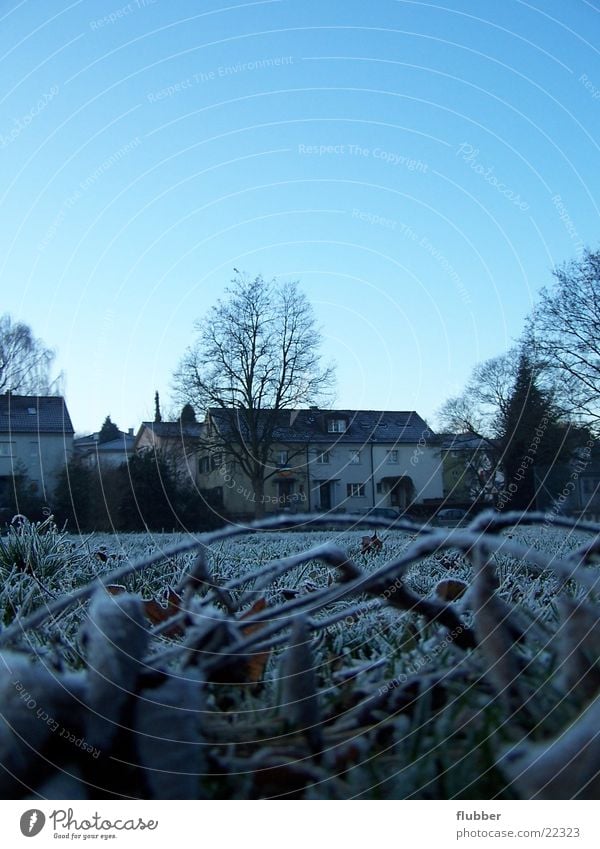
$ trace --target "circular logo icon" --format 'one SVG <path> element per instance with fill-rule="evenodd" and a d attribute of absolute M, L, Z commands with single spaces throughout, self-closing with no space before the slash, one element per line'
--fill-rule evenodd
<path fill-rule="evenodd" d="M 23 835 L 27 837 L 33 837 L 39 834 L 45 825 L 45 815 L 40 809 L 31 809 L 23 813 L 20 819 L 20 828 Z"/>

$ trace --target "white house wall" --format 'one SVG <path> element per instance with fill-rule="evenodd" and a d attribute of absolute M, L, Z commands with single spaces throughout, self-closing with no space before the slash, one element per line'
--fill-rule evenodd
<path fill-rule="evenodd" d="M 378 485 L 386 477 L 410 477 L 414 486 L 414 499 L 418 504 L 428 499 L 438 499 L 443 497 L 443 484 L 442 467 L 439 451 L 426 445 L 414 444 L 397 445 L 391 444 L 368 444 L 364 445 L 342 442 L 329 446 L 325 444 L 310 449 L 311 505 L 315 508 L 322 507 L 319 498 L 319 481 L 331 481 L 331 508 L 342 507 L 349 512 L 374 505 L 389 506 L 389 495 L 384 491 L 378 492 Z M 364 496 L 347 494 L 349 484 L 364 484 Z M 329 450 L 329 463 L 317 463 L 317 456 Z M 397 450 L 397 462 L 388 462 L 388 451 Z M 360 463 L 351 462 L 352 451 L 360 451 Z"/>
<path fill-rule="evenodd" d="M 373 445 L 374 473 L 376 484 L 386 477 L 393 476 L 403 476 L 410 477 L 415 488 L 414 498 L 417 504 L 429 499 L 438 499 L 443 497 L 443 470 L 439 449 L 422 444 L 416 444 L 394 445 Z M 388 451 L 396 450 L 398 454 L 398 463 L 387 462 Z"/>
<path fill-rule="evenodd" d="M 370 453 L 369 447 L 352 446 L 347 443 L 335 443 L 330 446 L 323 444 L 311 449 L 309 453 L 310 460 L 311 506 L 316 509 L 325 509 L 325 505 L 320 502 L 320 481 L 330 481 L 331 508 L 343 507 L 350 513 L 354 508 L 359 509 L 373 504 L 370 478 L 371 474 Z M 349 484 L 361 484 L 365 484 L 365 495 L 347 498 L 347 488 Z M 360 449 L 360 463 L 355 464 L 351 463 L 350 451 Z M 317 463 L 317 457 L 328 450 L 329 455 L 329 463 Z"/>
<path fill-rule="evenodd" d="M 10 443 L 11 447 L 10 456 L 0 455 L 0 477 L 11 477 L 19 472 L 21 468 L 25 469 L 31 481 L 37 484 L 40 494 L 46 497 L 50 495 L 56 485 L 59 474 L 71 457 L 73 449 L 73 438 L 62 434 L 32 433 L 13 433 L 9 435 L 3 433 L 0 437 L 0 441 L 4 445 Z"/>

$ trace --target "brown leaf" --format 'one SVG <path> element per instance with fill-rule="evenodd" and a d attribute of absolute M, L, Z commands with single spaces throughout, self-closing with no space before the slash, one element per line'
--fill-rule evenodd
<path fill-rule="evenodd" d="M 181 612 L 182 597 L 169 588 L 167 599 L 167 605 L 164 606 L 153 599 L 143 601 L 145 617 L 153 624 L 158 625 L 172 618 L 176 615 Z M 164 636 L 177 636 L 182 634 L 184 630 L 183 626 L 179 624 L 175 624 L 170 628 L 162 632 Z"/>
<path fill-rule="evenodd" d="M 252 606 L 239 617 L 241 620 L 249 618 L 263 611 L 267 606 L 266 598 L 260 598 Z M 255 625 L 245 626 L 244 631 L 245 633 L 250 634 L 264 626 L 264 623 L 256 623 Z"/>
<path fill-rule="evenodd" d="M 268 660 L 270 656 L 271 651 L 264 651 L 249 656 L 246 660 L 246 675 L 248 683 L 258 683 L 262 678 Z M 241 621 L 262 612 L 267 606 L 266 599 L 262 598 L 256 601 L 249 610 L 239 617 Z M 266 623 L 255 623 L 257 624 L 243 626 L 242 630 L 245 635 L 249 635 L 263 628 Z"/>
<path fill-rule="evenodd" d="M 172 588 L 169 588 L 166 606 L 154 599 L 142 599 L 142 604 L 143 612 L 147 620 L 153 625 L 159 625 L 174 617 L 181 611 L 182 597 L 175 592 Z M 184 631 L 182 624 L 176 624 L 162 632 L 163 636 L 171 637 L 180 636 Z M 113 585 L 106 585 L 107 592 L 111 595 L 119 595 L 126 592 L 125 586 L 112 584 Z"/>
<path fill-rule="evenodd" d="M 468 586 L 464 581 L 456 579 L 446 579 L 439 581 L 435 588 L 436 594 L 443 600 L 449 602 L 455 601 L 462 597 L 468 588 Z"/>
<path fill-rule="evenodd" d="M 383 548 L 383 541 L 378 536 L 376 530 L 372 536 L 363 536 L 361 539 L 361 554 L 366 554 L 372 552 L 377 553 Z"/>

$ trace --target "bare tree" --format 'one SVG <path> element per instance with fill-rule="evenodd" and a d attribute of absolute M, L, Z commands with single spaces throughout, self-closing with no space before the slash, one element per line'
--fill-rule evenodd
<path fill-rule="evenodd" d="M 482 438 L 491 438 L 497 436 L 501 429 L 501 421 L 508 408 L 516 377 L 519 353 L 517 348 L 513 348 L 506 353 L 478 364 L 474 369 L 463 393 L 447 400 L 439 410 L 438 415 L 442 428 L 461 433 L 471 433 Z"/>
<path fill-rule="evenodd" d="M 558 398 L 564 410 L 598 429 L 600 425 L 600 251 L 594 252 L 587 250 L 581 260 L 568 263 L 554 271 L 555 283 L 552 289 L 543 289 L 538 303 L 531 316 L 529 328 L 548 372 L 552 375 Z"/>
<path fill-rule="evenodd" d="M 0 393 L 13 392 L 25 395 L 36 395 L 51 394 L 55 386 L 50 379 L 50 369 L 54 359 L 54 353 L 43 344 L 42 340 L 35 338 L 30 327 L 24 323 L 12 321 L 10 315 L 5 314 L 0 317 Z"/>
<path fill-rule="evenodd" d="M 525 509 L 535 502 L 534 467 L 559 467 L 568 463 L 589 436 L 585 429 L 574 426 L 557 402 L 552 376 L 533 339 L 526 335 L 520 345 L 500 356 L 484 362 L 475 367 L 463 394 L 447 400 L 438 413 L 442 426 L 452 431 L 477 437 L 485 441 L 485 452 L 490 461 L 488 472 L 483 476 L 486 485 L 502 476 L 508 485 L 515 485 L 517 491 L 510 495 L 510 502 L 514 508 Z"/>
<path fill-rule="evenodd" d="M 239 273 L 225 295 L 195 326 L 198 336 L 195 344 L 187 350 L 175 375 L 175 387 L 180 399 L 189 402 L 197 409 L 218 408 L 220 427 L 213 428 L 208 438 L 213 451 L 222 451 L 237 462 L 250 481 L 254 490 L 257 516 L 264 512 L 264 481 L 274 472 L 271 455 L 282 411 L 295 409 L 325 399 L 333 384 L 333 368 L 321 366 L 319 352 L 321 340 L 310 304 L 296 282 L 280 284 L 275 281 L 267 282 L 260 276 L 250 281 Z"/>
<path fill-rule="evenodd" d="M 476 365 L 462 394 L 448 399 L 440 409 L 438 415 L 441 427 L 454 433 L 471 435 L 481 441 L 471 455 L 464 449 L 454 463 L 464 464 L 464 476 L 469 482 L 473 499 L 489 500 L 496 493 L 499 482 L 504 478 L 507 453 L 511 437 L 507 434 L 505 424 L 509 411 L 513 410 L 513 400 L 522 346 L 512 348 L 505 353 Z M 539 368 L 537 362 L 531 364 L 531 372 L 539 379 Z"/>

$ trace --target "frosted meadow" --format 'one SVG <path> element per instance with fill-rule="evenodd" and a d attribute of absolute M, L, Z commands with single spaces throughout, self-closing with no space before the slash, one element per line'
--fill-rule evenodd
<path fill-rule="evenodd" d="M 375 529 L 341 527 L 309 530 L 277 529 L 277 520 L 262 521 L 274 529 L 248 533 L 235 528 L 201 535 L 66 535 L 49 519 L 36 525 L 14 523 L 0 549 L 3 589 L 0 598 L 2 665 L 0 688 L 8 719 L 0 738 L 1 761 L 10 766 L 0 785 L 6 799 L 35 791 L 46 798 L 117 797 L 184 798 L 541 798 L 590 797 L 597 792 L 595 725 L 598 708 L 596 547 L 590 532 L 557 526 L 568 520 L 516 528 L 489 514 L 465 528 L 411 528 L 377 531 L 382 547 L 369 547 Z M 575 746 L 579 757 L 569 765 L 569 748 Z"/>

